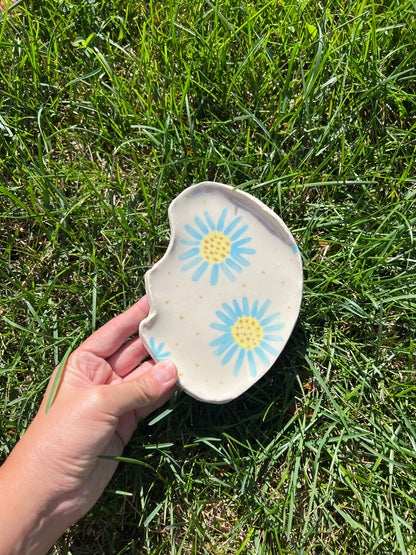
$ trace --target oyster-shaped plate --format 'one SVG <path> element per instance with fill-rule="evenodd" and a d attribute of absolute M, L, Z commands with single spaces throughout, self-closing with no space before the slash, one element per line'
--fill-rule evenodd
<path fill-rule="evenodd" d="M 302 269 L 301 258 L 294 239 L 285 224 L 271 209 L 249 194 L 226 185 L 212 182 L 204 182 L 184 190 L 170 205 L 169 212 L 171 239 L 165 256 L 145 274 L 145 284 L 150 306 L 149 316 L 140 324 L 140 333 L 143 343 L 156 361 L 170 360 L 177 365 L 179 373 L 179 386 L 192 396 L 200 400 L 213 403 L 225 403 L 243 393 L 266 373 L 280 354 L 292 331 L 298 316 L 302 293 Z"/>

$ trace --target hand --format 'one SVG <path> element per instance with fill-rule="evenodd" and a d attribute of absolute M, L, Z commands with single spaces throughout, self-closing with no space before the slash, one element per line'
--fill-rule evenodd
<path fill-rule="evenodd" d="M 22 531 L 26 536 L 25 543 L 19 545 L 16 551 L 3 551 L 0 546 L 0 553 L 44 553 L 67 528 L 87 512 L 99 497 L 116 469 L 117 462 L 99 456 L 119 456 L 132 435 L 139 421 L 168 400 L 175 390 L 177 370 L 171 363 L 147 361 L 138 366 L 148 355 L 139 337 L 128 338 L 137 332 L 139 322 L 148 314 L 149 306 L 145 297 L 127 311 L 113 319 L 87 339 L 68 359 L 53 403 L 49 411 L 45 410 L 56 370 L 51 379 L 39 411 L 29 428 L 0 470 L 0 490 L 5 488 L 10 502 L 18 514 L 36 513 L 39 526 L 37 530 Z M 0 537 L 11 536 L 4 521 L 0 526 Z M 11 507 L 2 501 L 3 506 Z M 0 512 L 0 524 L 3 516 Z"/>

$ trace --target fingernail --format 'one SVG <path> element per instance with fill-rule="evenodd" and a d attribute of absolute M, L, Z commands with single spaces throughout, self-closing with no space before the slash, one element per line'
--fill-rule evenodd
<path fill-rule="evenodd" d="M 161 384 L 165 384 L 171 381 L 176 378 L 176 368 L 173 363 L 167 362 L 159 363 L 154 367 L 154 374 L 157 379 Z"/>

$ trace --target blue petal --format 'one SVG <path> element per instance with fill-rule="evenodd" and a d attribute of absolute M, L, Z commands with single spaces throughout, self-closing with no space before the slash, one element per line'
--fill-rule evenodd
<path fill-rule="evenodd" d="M 234 276 L 227 266 L 223 263 L 220 263 L 220 267 L 221 269 L 226 275 L 229 279 L 229 280 L 233 282 L 235 281 L 235 277 Z"/>
<path fill-rule="evenodd" d="M 256 317 L 257 317 L 258 320 L 260 320 L 266 311 L 268 307 L 270 304 L 270 300 L 268 299 L 262 306 L 259 310 Z"/>
<path fill-rule="evenodd" d="M 264 352 L 260 346 L 256 346 L 254 350 L 257 355 L 261 360 L 264 364 L 268 365 L 269 363 L 269 362 Z"/>
<path fill-rule="evenodd" d="M 269 345 L 266 341 L 262 341 L 262 342 L 260 345 L 261 348 L 276 357 L 278 355 L 278 351 L 277 351 Z"/>
<path fill-rule="evenodd" d="M 232 249 L 231 248 L 230 256 L 238 263 L 243 266 L 249 266 L 249 262 L 241 256 L 237 252 Z"/>
<path fill-rule="evenodd" d="M 263 336 L 263 340 L 268 341 L 283 341 L 283 337 L 274 335 L 270 335 L 268 334 Z"/>
<path fill-rule="evenodd" d="M 229 315 L 232 319 L 232 323 L 233 325 L 237 318 L 237 317 L 236 313 L 233 310 L 231 306 L 226 303 L 222 303 L 224 304 L 222 305 L 224 309 Z"/>
<path fill-rule="evenodd" d="M 210 326 L 213 329 L 223 332 L 229 332 L 230 330 L 230 326 L 216 323 L 211 323 Z"/>
<path fill-rule="evenodd" d="M 191 246 L 195 245 L 199 245 L 200 243 L 200 241 L 198 240 L 184 239 L 180 239 L 182 240 L 180 241 L 182 244 Z"/>
<path fill-rule="evenodd" d="M 265 326 L 271 322 L 279 316 L 281 315 L 279 314 L 281 313 L 277 312 L 260 321 L 260 324 L 262 327 Z"/>
<path fill-rule="evenodd" d="M 251 237 L 247 237 L 249 238 L 240 239 L 242 240 L 233 243 L 233 247 L 237 249 L 241 246 L 251 241 L 252 240 Z"/>
<path fill-rule="evenodd" d="M 253 305 L 252 307 L 251 314 L 252 317 L 256 318 L 257 314 L 258 304 L 258 300 L 256 300 Z"/>
<path fill-rule="evenodd" d="M 194 281 L 198 281 L 199 279 L 203 274 L 207 268 L 208 267 L 208 263 L 206 260 L 196 271 L 192 277 L 193 282 Z"/>
<path fill-rule="evenodd" d="M 200 252 L 199 248 L 195 247 L 196 248 L 191 249 L 180 255 L 179 256 L 179 260 L 186 260 L 192 257 L 197 256 L 198 256 Z"/>
<path fill-rule="evenodd" d="M 222 365 L 226 365 L 231 359 L 235 353 L 238 348 L 239 348 L 237 344 L 235 344 L 228 352 L 224 357 L 222 360 Z"/>
<path fill-rule="evenodd" d="M 188 233 L 196 239 L 201 240 L 202 240 L 203 236 L 195 230 L 188 224 L 184 226 L 186 227 L 185 228 Z"/>
<path fill-rule="evenodd" d="M 235 218 L 227 227 L 224 231 L 224 234 L 228 235 L 242 219 L 242 216 L 238 216 L 240 217 Z"/>
<path fill-rule="evenodd" d="M 181 269 L 182 271 L 186 271 L 203 261 L 202 257 L 199 257 L 198 255 L 198 257 L 184 265 Z"/>
<path fill-rule="evenodd" d="M 239 265 L 230 258 L 228 257 L 225 261 L 226 264 L 235 271 L 237 272 L 241 272 L 242 270 L 241 266 Z"/>
<path fill-rule="evenodd" d="M 235 312 L 238 318 L 240 318 L 244 315 L 243 314 L 239 305 L 238 306 L 238 302 L 235 300 L 233 300 L 233 304 Z"/>
<path fill-rule="evenodd" d="M 168 351 L 166 351 L 161 353 L 156 357 L 160 360 L 165 360 L 172 354 Z"/>
<path fill-rule="evenodd" d="M 249 305 L 247 297 L 243 297 L 242 303 L 243 311 L 244 316 L 248 317 L 250 314 Z"/>
<path fill-rule="evenodd" d="M 235 241 L 248 229 L 248 225 L 244 225 L 231 237 L 230 238 L 231 241 Z"/>
<path fill-rule="evenodd" d="M 209 229 L 207 227 L 199 217 L 195 217 L 194 220 L 203 233 L 205 235 L 209 233 Z"/>
<path fill-rule="evenodd" d="M 263 332 L 267 333 L 280 330 L 281 329 L 284 327 L 284 324 L 282 323 L 271 326 L 268 326 L 263 328 Z"/>
<path fill-rule="evenodd" d="M 240 349 L 240 353 L 239 354 L 234 368 L 233 375 L 236 376 L 237 376 L 240 370 L 244 359 L 245 351 L 244 349 Z"/>
<path fill-rule="evenodd" d="M 208 212 L 206 211 L 205 210 L 204 215 L 208 224 L 212 231 L 216 230 L 215 229 L 215 225 Z"/>
<path fill-rule="evenodd" d="M 254 356 L 251 350 L 250 350 L 248 351 L 247 352 L 247 356 L 249 364 L 250 373 L 252 377 L 256 376 L 257 373 L 254 358 Z"/>
<path fill-rule="evenodd" d="M 159 360 L 162 360 L 167 358 L 171 353 L 168 351 L 163 352 L 164 344 L 163 342 L 161 343 L 157 346 L 153 337 L 151 337 L 149 341 L 149 345 L 152 351 L 155 358 Z"/>
<path fill-rule="evenodd" d="M 227 332 L 209 343 L 210 346 L 214 346 L 222 345 L 225 343 L 229 342 L 229 340 L 233 341 L 233 339 L 232 335 L 228 332 Z"/>
<path fill-rule="evenodd" d="M 217 225 L 217 230 L 220 231 L 223 229 L 227 213 L 227 209 L 225 208 L 222 212 Z"/>
<path fill-rule="evenodd" d="M 249 254 L 251 255 L 256 253 L 255 249 L 247 248 L 245 248 L 237 247 L 238 254 Z"/>
<path fill-rule="evenodd" d="M 298 251 L 299 250 L 296 244 L 293 244 L 292 246 L 292 250 L 293 254 L 296 254 Z"/>
<path fill-rule="evenodd" d="M 233 344 L 235 345 L 233 337 L 231 336 L 228 340 L 228 341 L 223 343 L 222 345 L 218 347 L 214 353 L 215 355 L 219 356 L 221 355 L 230 348 Z"/>
<path fill-rule="evenodd" d="M 216 285 L 218 281 L 219 271 L 219 265 L 216 263 L 215 263 L 212 269 L 211 276 L 211 284 L 212 286 Z"/>
<path fill-rule="evenodd" d="M 221 319 L 224 323 L 230 326 L 231 326 L 234 324 L 235 320 L 233 320 L 227 317 L 223 312 L 219 311 L 216 312 L 217 317 Z"/>

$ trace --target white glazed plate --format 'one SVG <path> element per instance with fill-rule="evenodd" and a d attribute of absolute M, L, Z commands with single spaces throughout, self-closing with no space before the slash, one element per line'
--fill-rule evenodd
<path fill-rule="evenodd" d="M 290 336 L 298 316 L 302 297 L 302 266 L 300 254 L 293 237 L 284 223 L 272 210 L 248 193 L 219 183 L 204 182 L 184 190 L 169 206 L 171 238 L 166 254 L 145 274 L 145 284 L 150 306 L 149 316 L 140 324 L 140 337 L 155 361 L 170 360 L 177 365 L 179 373 L 179 386 L 196 399 L 212 403 L 225 403 L 242 394 L 266 373 L 277 359 Z"/>

